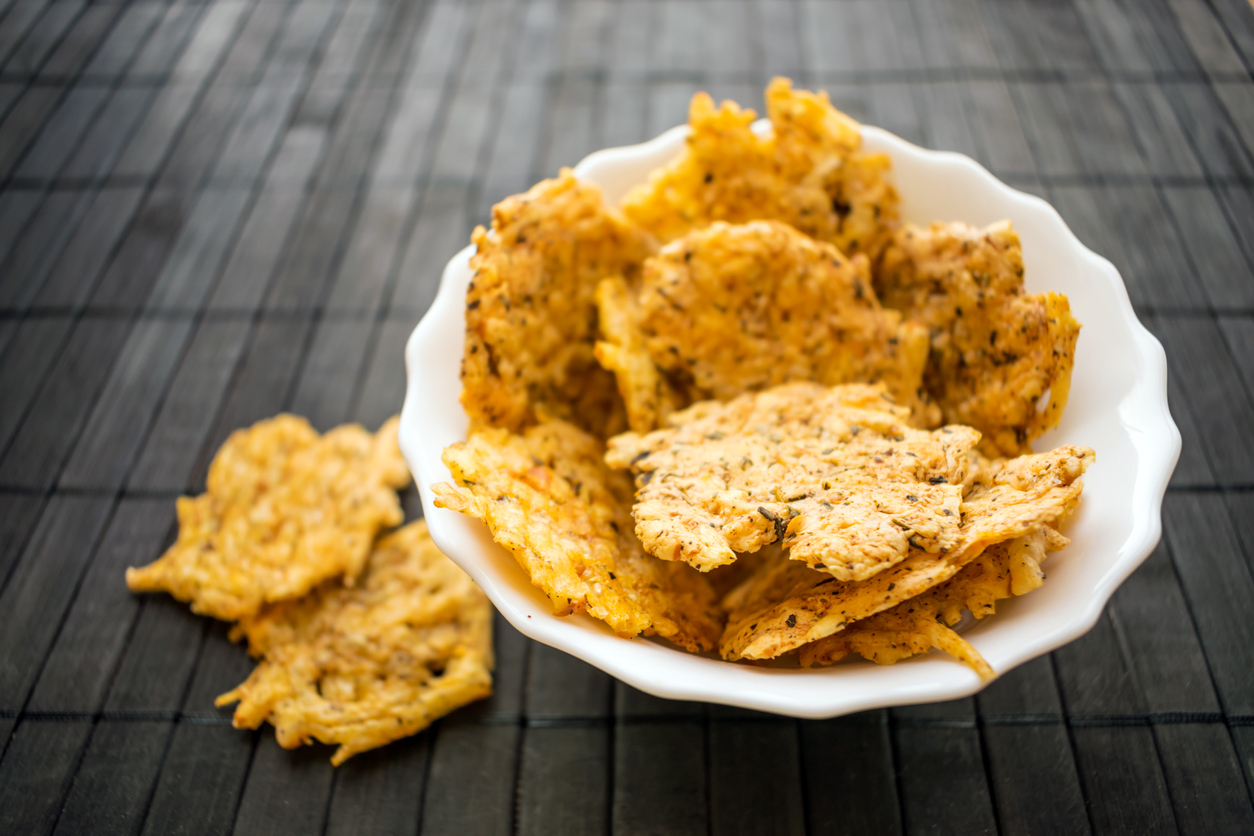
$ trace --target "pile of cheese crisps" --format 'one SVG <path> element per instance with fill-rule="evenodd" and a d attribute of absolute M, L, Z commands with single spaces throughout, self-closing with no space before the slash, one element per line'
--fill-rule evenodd
<path fill-rule="evenodd" d="M 358 425 L 346 425 L 320 436 L 304 419 L 282 414 L 230 435 L 209 468 L 206 494 L 178 499 L 178 540 L 158 561 L 126 573 L 132 591 L 165 591 L 190 604 L 193 612 L 235 622 L 231 638 L 245 640 L 260 663 L 245 682 L 217 700 L 218 706 L 236 702 L 235 727 L 255 728 L 270 720 L 283 747 L 292 748 L 314 739 L 339 746 L 331 761 L 337 765 L 353 755 L 415 733 L 452 710 L 491 693 L 491 607 L 481 590 L 435 547 L 421 519 L 388 533 L 404 519 L 396 491 L 410 479 L 398 447 L 396 418 L 372 435 Z"/>
<path fill-rule="evenodd" d="M 952 628 L 966 611 L 979 618 L 993 613 L 996 601 L 1027 593 L 1043 583 L 1042 561 L 1068 543 L 1057 528 L 1077 506 L 1093 450 L 1072 446 L 1034 454 L 1030 443 L 1059 421 L 1065 408 L 1079 327 L 1064 295 L 1025 293 L 1020 241 L 1008 221 L 979 230 L 958 221 L 922 227 L 901 223 L 890 157 L 863 151 L 860 126 L 818 95 L 776 78 L 765 92 L 770 132 L 753 131 L 754 112 L 696 95 L 685 150 L 615 207 L 568 171 L 494 207 L 492 229 L 478 228 L 467 297 L 462 402 L 470 419 L 468 438 L 443 454 L 457 485 L 435 484 L 436 504 L 480 518 L 550 599 L 558 616 L 586 611 L 623 636 L 657 635 L 693 652 L 717 650 L 727 660 L 793 659 L 805 666 L 828 664 L 853 654 L 886 664 L 939 647 L 991 678 L 992 668 Z"/>

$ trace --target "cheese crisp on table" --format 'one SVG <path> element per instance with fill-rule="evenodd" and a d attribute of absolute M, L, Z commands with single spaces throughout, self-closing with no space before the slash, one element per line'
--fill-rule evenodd
<path fill-rule="evenodd" d="M 264 604 L 302 596 L 323 581 L 341 576 L 351 585 L 363 567 L 376 534 L 403 521 L 402 511 L 395 491 L 409 483 L 409 472 L 397 444 L 397 419 L 390 420 L 374 435 L 356 425 L 341 426 L 321 436 L 301 417 L 282 415 L 231 434 L 210 465 L 205 495 L 178 499 L 179 539 L 159 560 L 145 567 L 128 569 L 126 579 L 131 591 L 165 591 L 190 604 L 194 612 L 230 621 L 255 614 Z"/>
<path fill-rule="evenodd" d="M 492 646 L 492 608 L 483 592 L 433 545 L 424 521 L 413 522 L 378 541 L 355 587 L 329 582 L 299 600 L 269 605 L 237 624 L 232 636 L 246 638 L 251 653 L 263 660 L 244 683 L 217 699 L 217 706 L 238 702 L 233 721 L 238 728 L 256 728 L 266 721 L 273 723 L 280 746 L 291 749 L 314 740 L 340 745 L 331 760 L 337 766 L 355 754 L 416 733 L 450 711 L 491 694 Z"/>

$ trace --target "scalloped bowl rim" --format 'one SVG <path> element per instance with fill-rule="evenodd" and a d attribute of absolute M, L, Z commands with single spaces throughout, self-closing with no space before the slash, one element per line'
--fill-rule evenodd
<path fill-rule="evenodd" d="M 1045 565 L 1051 580 L 1030 596 L 1001 603 L 997 614 L 964 632 L 1000 675 L 1081 636 L 1093 627 L 1114 591 L 1144 560 L 1161 539 L 1161 502 L 1180 450 L 1180 436 L 1166 405 L 1166 358 L 1160 343 L 1138 322 L 1119 273 L 1112 264 L 1083 245 L 1048 202 L 1009 187 L 968 156 L 922 148 L 881 129 L 863 125 L 864 147 L 890 153 L 906 219 L 915 222 L 956 219 L 982 225 L 1009 216 L 1023 240 L 1029 289 L 1066 291 L 1083 326 L 1070 404 L 1062 425 L 1040 440 L 1038 450 L 1067 442 L 1097 447 L 1097 461 L 1086 476 L 1085 502 L 1065 529 L 1074 543 Z M 555 617 L 547 600 L 478 521 L 433 505 L 430 484 L 452 480 L 440 457 L 445 444 L 465 438 L 466 418 L 458 400 L 457 374 L 464 336 L 464 300 L 473 245 L 457 253 L 446 266 L 436 298 L 406 344 L 407 390 L 400 427 L 401 448 L 419 487 L 424 512 L 435 543 L 483 588 L 501 613 L 524 635 L 580 658 L 636 688 L 659 697 L 717 703 L 806 718 L 826 718 L 867 709 L 965 697 L 987 686 L 971 669 L 936 651 L 887 667 L 859 660 L 810 670 L 750 666 L 687 653 L 657 639 L 622 639 L 588 616 Z M 680 125 L 643 144 L 594 152 L 575 167 L 575 175 L 599 184 L 612 203 L 648 171 L 678 154 L 688 129 Z M 1038 273 L 1050 274 L 1043 284 L 1032 279 Z M 754 129 L 770 130 L 764 119 Z"/>

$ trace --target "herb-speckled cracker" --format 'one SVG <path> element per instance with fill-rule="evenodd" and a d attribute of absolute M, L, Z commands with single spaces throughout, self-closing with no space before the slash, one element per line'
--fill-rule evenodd
<path fill-rule="evenodd" d="M 834 244 L 845 254 L 865 253 L 874 261 L 885 246 L 898 218 L 898 197 L 888 178 L 891 162 L 887 155 L 862 152 L 859 125 L 832 107 L 826 94 L 795 90 L 787 79 L 775 78 L 766 90 L 767 114 L 772 124 L 772 134 L 760 138 L 750 128 L 756 114 L 727 101 L 717 108 L 705 92 L 693 97 L 689 113 L 690 132 L 683 155 L 626 196 L 623 206 L 627 216 L 667 242 L 719 220 L 735 223 L 764 219 L 780 220 L 819 240 Z"/>
<path fill-rule="evenodd" d="M 620 358 L 613 366 L 627 400 L 632 430 L 647 431 L 659 426 L 670 402 L 688 403 L 709 398 L 721 400 L 798 379 L 828 384 L 884 382 L 892 398 L 915 411 L 917 425 L 935 425 L 940 411 L 927 403 L 922 381 L 929 350 L 927 329 L 880 305 L 873 291 L 869 261 L 862 254 L 847 259 L 836 247 L 810 238 L 780 221 L 757 221 L 736 225 L 718 222 L 673 241 L 647 262 L 634 300 L 620 292 L 601 298 L 601 317 L 607 340 L 598 346 L 598 353 L 612 350 Z M 663 388 L 669 380 L 672 396 Z"/>
<path fill-rule="evenodd" d="M 967 476 L 968 452 L 978 441 L 978 433 L 966 427 L 948 427 L 932 432 L 914 430 L 906 424 L 906 411 L 884 399 L 882 388 L 855 384 L 829 388 L 813 383 L 791 383 L 725 403 L 703 402 L 670 417 L 671 427 L 642 436 L 631 432 L 609 440 L 608 463 L 637 472 L 636 531 L 648 552 L 664 559 L 684 561 L 704 571 L 736 560 L 736 552 L 751 552 L 780 540 L 789 556 L 842 580 L 863 580 L 905 559 L 912 548 L 939 556 L 958 547 L 962 486 Z"/>
<path fill-rule="evenodd" d="M 232 434 L 215 457 L 209 469 L 206 494 L 178 499 L 179 534 L 176 543 L 159 559 L 146 567 L 127 569 L 127 585 L 134 591 L 166 591 L 180 600 L 189 602 L 194 612 L 230 621 L 256 613 L 263 604 L 301 596 L 323 581 L 342 575 L 350 585 L 363 567 L 376 533 L 401 523 L 403 516 L 395 490 L 407 484 L 410 476 L 397 444 L 397 419 L 391 419 L 374 436 L 357 425 L 340 426 L 321 437 L 303 418 L 283 414 Z"/>
<path fill-rule="evenodd" d="M 340 745 L 331 760 L 336 766 L 353 755 L 418 732 L 452 710 L 491 694 L 492 646 L 492 609 L 482 591 L 432 543 L 424 521 L 415 522 L 378 541 L 356 586 L 350 588 L 331 581 L 302 599 L 267 606 L 257 615 L 243 619 L 234 633 L 246 637 L 252 654 L 264 659 L 243 684 L 218 698 L 217 705 L 239 702 L 233 719 L 237 728 L 256 728 L 268 720 L 275 726 L 278 742 L 287 749 L 315 740 Z"/>
<path fill-rule="evenodd" d="M 494 206 L 491 233 L 479 226 L 471 237 L 478 248 L 470 263 L 475 273 L 466 295 L 466 332 L 461 374 L 463 385 L 462 402 L 473 426 L 496 426 L 517 431 L 548 416 L 571 420 L 599 434 L 623 423 L 613 377 L 598 365 L 593 352 L 596 335 L 596 287 L 599 280 L 610 275 L 636 276 L 643 259 L 655 249 L 653 239 L 604 204 L 599 187 L 579 180 L 566 168 L 558 178 L 543 181 L 524 194 L 511 197 Z"/>
<path fill-rule="evenodd" d="M 626 474 L 610 470 L 603 460 L 604 444 L 566 421 L 548 421 L 515 435 L 499 429 L 473 432 L 468 440 L 446 447 L 444 458 L 459 486 L 435 484 L 436 503 L 484 520 L 497 542 L 510 551 L 535 584 L 548 595 L 558 616 L 582 611 L 602 620 L 621 635 L 657 634 L 691 650 L 711 649 L 717 641 L 721 623 L 709 582 L 689 566 L 661 561 L 645 553 L 631 531 L 631 484 Z"/>
<path fill-rule="evenodd" d="M 890 664 L 937 647 L 968 664 L 983 678 L 991 679 L 995 673 L 978 651 L 952 629 L 959 622 L 963 610 L 969 611 L 978 619 L 995 613 L 995 601 L 1025 594 L 1040 586 L 1045 579 L 1040 564 L 1049 552 L 1065 547 L 1068 540 L 1047 526 L 1029 535 L 991 546 L 946 582 L 874 616 L 852 624 L 841 631 L 800 649 L 800 663 L 805 667 L 831 664 L 855 653 L 879 664 Z"/>
<path fill-rule="evenodd" d="M 932 333 L 931 355 L 925 381 L 947 422 L 969 424 L 984 433 L 984 448 L 997 455 L 1015 455 L 1029 451 L 1029 442 L 1060 421 L 1068 398 L 1075 346 L 1081 325 L 1072 317 L 1067 297 L 1057 294 L 1026 295 L 1023 284 L 1024 269 L 1019 238 L 1007 221 L 981 229 L 958 223 L 901 228 L 885 253 L 876 279 L 883 303 L 926 325 Z M 1050 400 L 1044 410 L 1038 410 L 1037 403 L 1048 391 Z"/>
<path fill-rule="evenodd" d="M 771 658 L 843 630 L 849 624 L 869 617 L 945 582 L 992 544 L 1018 538 L 1060 521 L 1078 505 L 1083 485 L 1079 478 L 1093 460 L 1093 450 L 1066 445 L 1048 453 L 1028 455 L 1003 462 L 979 477 L 962 504 L 962 527 L 958 547 L 938 556 L 914 549 L 905 560 L 863 581 L 843 582 L 814 571 L 797 561 L 780 561 L 766 565 L 723 602 L 732 611 L 720 645 L 724 658 Z"/>

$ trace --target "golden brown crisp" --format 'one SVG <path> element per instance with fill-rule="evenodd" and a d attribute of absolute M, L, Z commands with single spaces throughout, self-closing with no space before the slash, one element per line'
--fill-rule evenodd
<path fill-rule="evenodd" d="M 731 614 L 720 644 L 724 658 L 771 658 L 843 630 L 848 624 L 870 617 L 948 580 L 990 545 L 1028 535 L 1047 525 L 1054 526 L 1077 506 L 1083 486 L 1079 478 L 1094 458 L 1093 450 L 1066 445 L 1048 453 L 1029 455 L 1010 460 L 980 476 L 962 504 L 962 524 L 958 546 L 940 556 L 913 549 L 905 560 L 863 581 L 842 582 L 795 561 L 780 561 L 765 566 L 724 600 Z"/>
<path fill-rule="evenodd" d="M 623 206 L 627 216 L 666 242 L 720 220 L 736 224 L 765 218 L 782 221 L 819 240 L 832 243 L 848 256 L 863 252 L 875 261 L 899 220 L 898 197 L 889 180 L 891 161 L 887 155 L 861 152 L 861 135 L 857 123 L 831 106 L 827 94 L 794 90 L 789 79 L 775 78 L 766 90 L 767 113 L 773 129 L 769 136 L 759 137 L 750 128 L 756 114 L 729 101 L 716 108 L 708 94 L 698 93 L 691 101 L 689 116 L 690 132 L 683 155 L 626 196 Z"/>
<path fill-rule="evenodd" d="M 316 740 L 340 745 L 331 760 L 337 766 L 353 755 L 419 732 L 444 714 L 491 693 L 492 647 L 492 609 L 484 593 L 433 545 L 424 521 L 417 521 L 378 541 L 357 586 L 349 588 L 330 581 L 302 599 L 270 605 L 237 625 L 232 637 L 246 637 L 251 653 L 263 660 L 243 684 L 216 699 L 219 706 L 238 701 L 233 724 L 238 728 L 256 728 L 267 720 L 275 726 L 278 743 L 288 749 Z"/>
<path fill-rule="evenodd" d="M 230 621 L 255 614 L 263 604 L 301 596 L 323 581 L 341 575 L 350 586 L 362 569 L 377 532 L 401 523 L 403 516 L 395 490 L 407 484 L 410 476 L 397 444 L 397 419 L 391 419 L 373 436 L 358 425 L 343 425 L 321 436 L 302 418 L 283 414 L 231 434 L 210 465 L 205 495 L 178 499 L 179 534 L 176 543 L 159 559 L 146 567 L 127 569 L 127 583 L 132 591 L 165 591 L 190 604 L 194 612 Z"/>
<path fill-rule="evenodd" d="M 1016 455 L 1030 451 L 1029 442 L 1060 422 L 1068 397 L 1079 323 L 1072 317 L 1067 297 L 1057 294 L 1027 295 L 1023 286 L 1024 271 L 1020 241 L 1009 222 L 1001 222 L 981 230 L 962 223 L 934 224 L 927 228 L 908 226 L 898 231 L 884 255 L 877 278 L 882 303 L 927 326 L 931 333 L 931 354 L 924 382 L 948 422 L 969 424 L 984 433 L 984 448 L 994 455 Z M 1048 392 L 1050 401 L 1042 412 L 1036 404 Z"/>
<path fill-rule="evenodd" d="M 631 432 L 609 440 L 608 464 L 637 472 L 636 532 L 647 551 L 661 559 L 684 561 L 704 571 L 735 561 L 737 552 L 753 552 L 770 543 L 781 542 L 789 557 L 843 580 L 863 580 L 905 559 L 911 548 L 936 555 L 955 549 L 959 539 L 960 508 L 969 452 L 979 435 L 968 427 L 948 427 L 930 433 L 909 428 L 905 410 L 884 399 L 882 388 L 855 384 L 829 388 L 813 383 L 793 383 L 738 397 L 727 403 L 703 402 L 670 417 L 671 427 L 642 436 Z"/>
<path fill-rule="evenodd" d="M 466 295 L 466 333 L 462 369 L 462 402 L 473 426 L 498 426 L 517 431 L 548 416 L 571 420 L 599 434 L 624 422 L 613 377 L 598 366 L 593 352 L 596 335 L 595 291 L 599 280 L 610 275 L 636 276 L 645 257 L 656 248 L 652 238 L 604 205 L 599 187 L 577 180 L 568 168 L 558 178 L 543 181 L 524 194 L 511 197 L 494 206 L 491 233 L 479 226 L 471 237 L 478 249 L 470 264 L 475 273 Z"/>
<path fill-rule="evenodd" d="M 1045 579 L 1040 564 L 1049 552 L 1064 548 L 1068 540 L 1047 526 L 1031 534 L 991 546 L 946 582 L 874 616 L 854 623 L 843 630 L 799 649 L 802 667 L 833 664 L 854 652 L 878 664 L 890 664 L 937 647 L 968 664 L 984 679 L 993 679 L 994 671 L 977 650 L 951 628 L 960 621 L 963 609 L 969 611 L 978 619 L 995 613 L 995 601 L 1025 594 L 1040 586 Z"/>
<path fill-rule="evenodd" d="M 623 277 L 615 276 L 602 280 L 597 290 L 600 329 L 603 337 L 595 346 L 595 354 L 599 363 L 614 375 L 626 409 L 628 426 L 636 431 L 646 431 L 660 425 L 667 416 L 681 405 L 679 393 L 661 373 L 648 353 L 639 325 L 638 305 Z"/>
<path fill-rule="evenodd" d="M 861 255 L 846 259 L 834 246 L 813 240 L 787 225 L 773 220 L 736 225 L 719 222 L 678 239 L 646 262 L 637 298 L 631 300 L 624 291 L 602 295 L 602 327 L 612 345 L 600 344 L 597 351 L 616 354 L 613 368 L 628 401 L 632 430 L 647 431 L 658 426 L 671 406 L 711 398 L 721 400 L 794 380 L 812 380 L 826 385 L 883 382 L 894 399 L 915 411 L 919 424 L 934 425 L 940 412 L 927 403 L 922 378 L 928 355 L 928 331 L 920 325 L 902 322 L 900 313 L 882 308 L 873 293 L 869 261 Z M 652 364 L 666 376 L 661 380 Z"/>
<path fill-rule="evenodd" d="M 582 611 L 604 621 L 621 636 L 658 635 L 691 650 L 709 650 L 716 644 L 721 626 L 713 593 L 704 576 L 687 566 L 657 560 L 643 552 L 630 527 L 631 484 L 626 474 L 614 472 L 603 463 L 604 443 L 569 423 L 549 420 L 518 435 L 502 430 L 481 430 L 445 450 L 444 458 L 459 486 L 433 485 L 437 505 L 483 519 L 497 542 L 510 551 L 535 584 L 548 595 L 558 616 Z"/>

